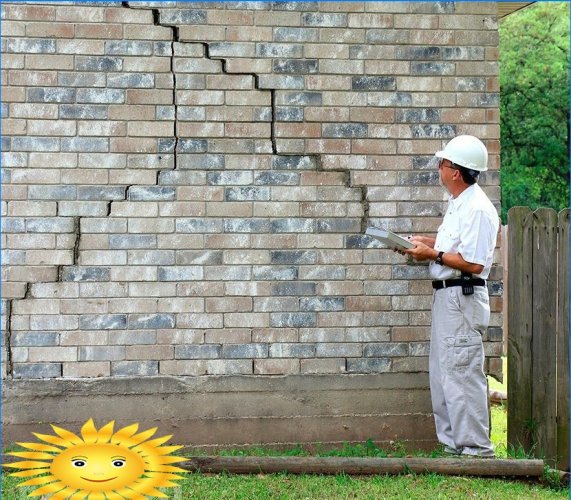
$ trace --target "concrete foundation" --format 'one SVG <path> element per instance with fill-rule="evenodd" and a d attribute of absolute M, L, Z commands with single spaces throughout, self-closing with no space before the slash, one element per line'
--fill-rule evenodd
<path fill-rule="evenodd" d="M 425 373 L 391 374 L 191 377 L 187 378 L 164 377 L 87 379 L 6 380 L 3 384 L 3 447 L 32 438 L 31 432 L 54 433 L 48 424 L 55 424 L 77 433 L 86 420 L 93 418 L 98 428 L 113 419 L 116 423 L 115 429 L 136 422 L 140 424 L 140 430 L 158 426 L 157 435 L 173 434 L 172 442 L 207 449 L 255 445 L 278 446 L 322 444 L 328 446 L 371 439 L 381 447 L 387 447 L 396 440 L 408 448 L 431 449 L 436 444 L 427 377 Z"/>

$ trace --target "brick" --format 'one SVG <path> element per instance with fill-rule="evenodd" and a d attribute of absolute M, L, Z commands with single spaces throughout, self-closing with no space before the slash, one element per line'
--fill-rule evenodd
<path fill-rule="evenodd" d="M 253 360 L 238 359 L 236 360 L 207 360 L 207 374 L 212 375 L 220 375 L 243 374 L 253 374 Z"/>
<path fill-rule="evenodd" d="M 346 362 L 344 358 L 340 359 L 300 359 L 300 369 L 302 373 L 322 374 L 327 373 L 342 373 L 346 371 L 345 368 Z"/>
<path fill-rule="evenodd" d="M 79 323 L 81 329 L 92 330 L 126 329 L 127 325 L 127 317 L 123 314 L 118 314 L 114 315 L 88 315 L 80 316 Z"/>
<path fill-rule="evenodd" d="M 116 361 L 112 360 L 111 367 L 111 376 L 151 376 L 158 375 L 159 371 L 158 366 L 160 362 L 152 360 L 142 361 Z"/>
<path fill-rule="evenodd" d="M 12 335 L 11 342 L 11 346 L 18 347 L 42 347 L 55 346 L 59 345 L 59 334 L 56 332 L 16 332 Z"/>
<path fill-rule="evenodd" d="M 254 375 L 276 375 L 295 374 L 300 372 L 300 364 L 299 360 L 291 359 L 256 359 L 254 362 Z"/>
<path fill-rule="evenodd" d="M 348 14 L 340 14 L 308 13 L 304 13 L 301 17 L 302 25 L 305 26 L 333 27 L 342 27 L 347 26 L 348 20 Z"/>
<path fill-rule="evenodd" d="M 36 379 L 57 378 L 62 376 L 62 363 L 14 363 L 13 368 L 13 377 L 17 379 Z"/>
<path fill-rule="evenodd" d="M 221 349 L 221 345 L 185 345 L 181 346 L 175 346 L 175 359 L 216 359 L 220 357 Z"/>
<path fill-rule="evenodd" d="M 385 358 L 372 359 L 347 359 L 347 372 L 366 373 L 385 373 L 390 371 L 391 365 L 391 361 Z"/>
<path fill-rule="evenodd" d="M 76 378 L 85 378 L 106 377 L 110 376 L 110 363 L 103 361 L 101 362 L 67 362 L 63 363 L 63 377 Z"/>
<path fill-rule="evenodd" d="M 120 72 L 123 68 L 123 59 L 118 57 L 94 56 L 77 56 L 75 59 L 75 70 L 80 71 L 112 72 Z"/>
<path fill-rule="evenodd" d="M 278 343 L 274 344 L 271 344 L 269 348 L 269 355 L 273 358 L 311 358 L 315 357 L 316 349 L 315 344 L 282 343 Z"/>

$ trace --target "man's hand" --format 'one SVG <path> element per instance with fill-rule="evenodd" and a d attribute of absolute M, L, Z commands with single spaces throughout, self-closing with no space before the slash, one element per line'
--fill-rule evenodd
<path fill-rule="evenodd" d="M 410 255 L 413 259 L 419 262 L 429 260 L 434 260 L 439 253 L 431 246 L 425 242 L 428 238 L 420 236 L 414 236 L 409 238 L 409 241 L 415 245 L 415 247 L 410 249 L 403 249 L 402 254 Z"/>

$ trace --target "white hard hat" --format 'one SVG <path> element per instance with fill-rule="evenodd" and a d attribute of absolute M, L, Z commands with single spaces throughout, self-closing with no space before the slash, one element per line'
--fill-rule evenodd
<path fill-rule="evenodd" d="M 487 166 L 488 154 L 485 145 L 476 137 L 469 135 L 460 135 L 448 142 L 442 151 L 439 151 L 434 155 L 438 158 L 446 159 L 457 165 L 476 171 L 482 172 L 487 170 Z"/>

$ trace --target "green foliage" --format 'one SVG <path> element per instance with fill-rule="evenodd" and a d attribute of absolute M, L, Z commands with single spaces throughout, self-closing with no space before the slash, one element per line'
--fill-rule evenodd
<path fill-rule="evenodd" d="M 502 161 L 501 172 L 502 194 L 502 217 L 505 224 L 507 212 L 511 206 L 548 207 L 560 210 L 569 205 L 569 2 L 537 2 L 536 4 L 511 15 L 500 26 L 500 91 Z"/>

